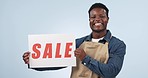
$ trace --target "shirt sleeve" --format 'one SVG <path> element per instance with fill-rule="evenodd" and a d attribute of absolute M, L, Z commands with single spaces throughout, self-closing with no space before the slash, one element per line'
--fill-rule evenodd
<path fill-rule="evenodd" d="M 99 75 L 103 77 L 104 78 L 115 78 L 116 76 L 120 71 L 122 67 L 123 62 L 126 48 L 126 45 L 123 43 L 119 44 L 119 45 L 115 51 L 115 52 L 109 54 L 109 58 L 107 64 L 102 63 L 94 59 L 87 55 L 87 57 L 86 55 L 82 61 L 82 64 L 89 68 L 90 70 Z"/>

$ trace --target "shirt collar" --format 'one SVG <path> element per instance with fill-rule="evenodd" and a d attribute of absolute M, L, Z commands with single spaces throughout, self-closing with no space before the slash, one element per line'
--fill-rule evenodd
<path fill-rule="evenodd" d="M 107 32 L 108 33 L 104 36 L 103 40 L 107 41 L 108 42 L 109 42 L 112 36 L 111 37 L 111 33 L 108 29 Z M 92 32 L 91 34 L 87 36 L 86 41 L 91 41 L 92 37 Z"/>

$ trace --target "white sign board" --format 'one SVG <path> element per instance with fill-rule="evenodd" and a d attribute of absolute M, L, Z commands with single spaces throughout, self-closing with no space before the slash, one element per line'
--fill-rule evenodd
<path fill-rule="evenodd" d="M 29 46 L 29 51 L 31 52 L 29 60 L 30 68 L 36 68 L 51 67 L 55 67 L 72 66 L 76 66 L 76 59 L 74 55 L 75 45 L 75 39 L 73 35 L 56 34 L 45 34 L 43 35 L 30 35 L 28 36 Z"/>

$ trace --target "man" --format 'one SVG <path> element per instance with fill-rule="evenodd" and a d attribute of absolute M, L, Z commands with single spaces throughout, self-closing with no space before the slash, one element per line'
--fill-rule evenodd
<path fill-rule="evenodd" d="M 76 49 L 74 52 L 75 56 L 77 60 L 77 66 L 72 68 L 72 71 L 71 78 L 115 78 L 121 70 L 123 62 L 126 49 L 126 46 L 124 42 L 113 36 L 112 36 L 110 31 L 108 29 L 107 31 L 107 26 L 109 18 L 108 14 L 109 12 L 108 8 L 103 4 L 101 3 L 94 3 L 90 8 L 88 12 L 89 13 L 89 17 L 90 27 L 92 31 L 91 34 L 81 38 L 77 39 L 76 40 Z M 26 64 L 29 64 L 29 56 L 30 52 L 26 52 L 25 54 L 24 52 L 23 58 Z M 35 70 L 51 70 L 60 69 L 58 66 L 57 68 L 53 68 L 37 69 Z"/>

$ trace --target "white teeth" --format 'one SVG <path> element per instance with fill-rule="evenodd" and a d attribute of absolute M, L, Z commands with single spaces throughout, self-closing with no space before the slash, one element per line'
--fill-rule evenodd
<path fill-rule="evenodd" d="M 96 26 L 101 25 L 103 24 L 100 23 L 95 23 Z"/>

